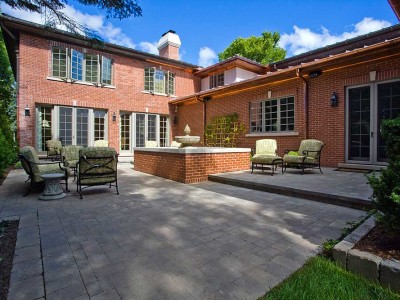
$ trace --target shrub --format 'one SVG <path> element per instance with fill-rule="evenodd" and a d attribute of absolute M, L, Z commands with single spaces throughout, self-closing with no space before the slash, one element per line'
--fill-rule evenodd
<path fill-rule="evenodd" d="M 379 177 L 374 175 L 374 174 L 367 179 L 373 190 L 372 203 L 373 207 L 377 212 L 377 220 L 389 230 L 393 231 L 400 232 L 400 118 L 389 120 L 383 121 L 381 127 L 381 133 L 386 145 L 386 151 L 389 163 L 387 169 L 383 170 Z"/>
<path fill-rule="evenodd" d="M 4 171 L 8 168 L 10 164 L 14 163 L 16 160 L 16 149 L 14 141 L 13 140 L 8 138 L 3 134 L 2 130 L 0 130 L 0 178 L 4 173 Z"/>

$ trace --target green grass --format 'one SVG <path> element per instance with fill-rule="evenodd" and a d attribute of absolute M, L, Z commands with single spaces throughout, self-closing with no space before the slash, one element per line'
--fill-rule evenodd
<path fill-rule="evenodd" d="M 347 300 L 358 299 L 363 300 L 374 299 L 391 299 L 400 300 L 400 295 L 394 293 L 389 290 L 384 288 L 379 285 L 353 274 L 348 272 L 341 268 L 336 264 L 324 258 L 318 256 L 309 259 L 304 266 L 260 299 L 268 300 L 275 299 L 297 299 L 322 299 L 327 300 L 331 299 L 340 300 L 340 299 Z"/>

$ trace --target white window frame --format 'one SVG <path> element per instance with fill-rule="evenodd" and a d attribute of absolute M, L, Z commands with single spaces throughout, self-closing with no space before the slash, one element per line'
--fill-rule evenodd
<path fill-rule="evenodd" d="M 210 74 L 209 81 L 209 88 L 211 89 L 216 88 L 225 84 L 225 77 L 224 72 L 223 72 L 215 74 L 211 75 Z"/>
<path fill-rule="evenodd" d="M 144 91 L 154 94 L 161 95 L 166 95 L 170 96 L 175 94 L 176 83 L 176 75 L 170 71 L 166 71 L 152 67 L 145 67 L 144 70 Z M 155 78 L 161 74 L 162 79 Z M 161 85 L 161 89 L 157 88 Z M 172 86 L 172 91 L 170 90 Z"/>
<path fill-rule="evenodd" d="M 250 134 L 278 134 L 291 133 L 295 132 L 296 107 L 295 102 L 295 98 L 292 94 L 291 96 L 287 96 L 276 98 L 264 100 L 257 101 L 253 101 L 249 103 L 249 128 Z M 290 99 L 288 98 L 293 98 L 293 129 L 281 130 L 281 123 L 282 119 L 281 114 L 281 100 L 286 99 Z M 277 116 L 277 120 L 276 125 L 277 130 L 266 131 L 266 120 L 265 116 L 266 110 L 266 103 L 270 101 L 277 101 L 277 110 L 276 112 Z M 253 103 L 261 103 L 262 107 L 261 120 L 253 120 L 251 111 L 252 107 L 251 107 Z M 261 122 L 261 131 L 252 131 L 252 122 Z"/>

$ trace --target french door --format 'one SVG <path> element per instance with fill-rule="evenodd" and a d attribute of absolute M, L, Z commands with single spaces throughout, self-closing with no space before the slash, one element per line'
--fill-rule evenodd
<path fill-rule="evenodd" d="M 36 108 L 37 116 L 37 147 L 39 151 L 45 151 L 45 141 L 51 139 L 57 139 L 61 141 L 63 145 L 73 145 L 92 146 L 96 140 L 108 139 L 107 131 L 107 111 L 103 110 L 97 110 L 86 108 L 56 106 L 52 107 L 48 106 L 40 106 Z"/>
<path fill-rule="evenodd" d="M 352 163 L 377 164 L 385 164 L 387 161 L 385 143 L 380 134 L 380 125 L 383 120 L 400 117 L 400 80 L 387 82 L 375 83 L 347 88 L 347 110 L 346 121 L 347 125 L 346 134 L 346 161 Z"/>

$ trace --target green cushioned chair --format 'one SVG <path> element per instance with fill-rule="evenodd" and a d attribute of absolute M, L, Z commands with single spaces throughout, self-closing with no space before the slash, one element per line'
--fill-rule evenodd
<path fill-rule="evenodd" d="M 302 140 L 299 149 L 294 152 L 291 150 L 286 150 L 283 158 L 284 168 L 284 173 L 287 167 L 297 167 L 302 169 L 302 173 L 303 175 L 306 168 L 318 168 L 322 174 L 321 165 L 320 167 L 321 154 L 324 143 L 318 140 L 312 139 Z"/>
<path fill-rule="evenodd" d="M 87 147 L 79 150 L 79 159 L 77 167 L 77 191 L 79 191 L 80 197 L 82 200 L 82 190 L 88 187 L 93 186 L 108 184 L 116 187 L 117 195 L 119 195 L 117 179 L 117 169 L 118 155 L 114 148 L 108 147 Z"/>
<path fill-rule="evenodd" d="M 69 145 L 68 146 L 62 147 L 60 152 L 61 156 L 61 162 L 62 160 L 64 166 L 67 167 L 71 168 L 73 171 L 74 177 L 74 181 L 76 177 L 76 172 L 77 164 L 79 160 L 79 150 L 83 148 L 83 146 Z"/>
<path fill-rule="evenodd" d="M 30 188 L 24 196 L 28 195 L 33 188 L 35 184 L 39 183 L 44 181 L 41 175 L 46 174 L 50 174 L 57 173 L 64 174 L 64 178 L 66 185 L 66 189 L 68 192 L 68 176 L 70 172 L 69 168 L 62 166 L 62 162 L 55 162 L 49 163 L 40 161 L 34 148 L 30 146 L 25 146 L 20 149 L 19 156 L 22 166 L 28 175 L 29 176 L 28 180 L 30 180 Z"/>
<path fill-rule="evenodd" d="M 57 140 L 47 140 L 46 143 L 47 158 L 51 158 L 53 160 L 51 161 L 57 160 L 61 160 L 60 152 L 62 147 L 62 145 L 61 141 Z"/>
<path fill-rule="evenodd" d="M 276 140 L 272 139 L 264 139 L 256 141 L 256 150 L 251 160 L 252 164 L 252 173 L 255 168 L 261 169 L 263 172 L 265 167 L 272 170 L 271 176 L 273 175 L 275 170 L 276 170 L 278 165 L 282 165 L 283 161 L 281 157 L 277 155 L 277 145 Z"/>

